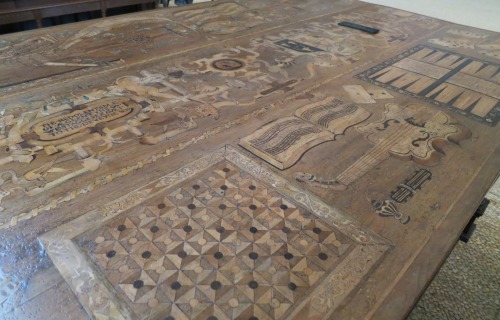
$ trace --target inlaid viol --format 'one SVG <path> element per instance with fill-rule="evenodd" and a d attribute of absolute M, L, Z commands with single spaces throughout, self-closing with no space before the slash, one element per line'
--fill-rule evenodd
<path fill-rule="evenodd" d="M 447 141 L 456 143 L 471 136 L 470 131 L 463 126 L 452 122 L 449 116 L 440 111 L 436 112 L 429 108 L 418 104 L 411 104 L 404 106 L 391 103 L 386 105 L 386 109 L 381 120 L 368 124 L 355 127 L 375 146 L 333 179 L 322 179 L 312 174 L 299 172 L 295 173 L 295 178 L 300 181 L 316 187 L 327 188 L 335 190 L 345 190 L 360 177 L 391 156 L 404 161 L 413 161 L 419 164 L 429 166 L 437 165 L 443 155 L 440 151 L 440 145 Z"/>

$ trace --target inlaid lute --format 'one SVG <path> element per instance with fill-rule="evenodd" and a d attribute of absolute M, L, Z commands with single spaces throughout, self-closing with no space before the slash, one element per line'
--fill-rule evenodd
<path fill-rule="evenodd" d="M 386 105 L 383 118 L 379 121 L 355 127 L 358 131 L 365 134 L 366 139 L 375 146 L 333 179 L 321 179 L 310 173 L 297 172 L 293 175 L 297 180 L 313 186 L 338 190 L 344 190 L 357 179 L 365 174 L 390 156 L 406 161 L 410 160 L 423 165 L 432 166 L 438 164 L 439 160 L 442 155 L 439 151 L 439 144 L 446 141 L 457 143 L 470 136 L 470 130 L 460 125 L 450 123 L 450 118 L 445 113 L 428 108 L 418 104 L 411 104 L 404 106 L 390 103 Z"/>

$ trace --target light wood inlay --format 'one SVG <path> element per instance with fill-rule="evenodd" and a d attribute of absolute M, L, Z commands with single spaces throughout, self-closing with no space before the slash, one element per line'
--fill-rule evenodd
<path fill-rule="evenodd" d="M 297 215 L 274 218 L 269 209 L 263 216 L 233 215 L 228 223 L 243 228 L 249 220 L 257 223 L 320 221 L 338 240 L 351 246 L 317 276 L 320 264 L 300 265 L 301 279 L 314 279 L 301 297 L 292 300 L 288 286 L 277 285 L 262 296 L 266 308 L 252 308 L 261 301 L 250 303 L 248 285 L 242 294 L 215 294 L 210 312 L 222 320 L 238 313 L 244 318 L 349 319 L 402 319 L 407 314 L 439 268 L 499 171 L 498 86 L 500 82 L 500 35 L 355 0 L 274 0 L 264 1 L 222 0 L 108 18 L 0 36 L 0 303 L 0 319 L 121 318 L 167 318 L 165 296 L 136 290 L 130 282 L 140 268 L 144 287 L 166 282 L 175 265 L 188 272 L 181 282 L 204 278 L 208 265 L 183 266 L 186 260 L 169 250 L 180 237 L 190 244 L 184 249 L 190 258 L 198 248 L 209 251 L 219 233 L 212 226 L 213 219 L 228 220 L 214 208 L 192 215 L 174 207 L 211 233 L 187 239 L 177 224 L 162 241 L 164 247 L 154 250 L 155 237 L 147 227 L 150 212 L 158 213 L 159 200 L 221 164 L 232 165 L 245 179 L 231 183 L 243 191 L 242 181 L 254 180 L 267 189 L 266 199 L 276 197 L 295 205 Z M 278 252 L 274 257 L 270 251 L 285 244 L 302 254 L 322 246 L 317 238 L 277 239 L 265 236 L 256 240 L 272 261 L 287 260 Z M 184 319 L 195 314 L 205 320 L 206 300 L 196 290 L 179 297 Z M 131 263 L 107 262 L 103 249 L 112 236 L 124 249 L 114 248 Z M 265 278 L 268 284 L 279 280 L 251 272 L 242 265 L 233 265 L 221 271 L 229 276 Z M 124 223 L 136 234 L 101 233 L 116 220 L 135 216 Z M 342 20 L 381 29 L 374 35 L 337 25 Z M 145 250 L 164 261 L 168 254 L 168 270 L 141 260 Z M 278 278 L 287 274 L 265 261 L 261 267 Z M 238 164 L 234 157 L 217 158 L 224 146 L 240 155 Z M 236 192 L 229 202 L 242 204 L 248 198 Z M 207 294 L 212 281 L 200 284 Z M 208 195 L 214 204 L 221 196 Z M 189 171 L 194 162 L 202 169 Z M 311 233 L 304 226 L 297 234 Z M 236 255 L 240 263 L 246 255 Z M 290 120 L 292 126 L 280 126 Z"/>

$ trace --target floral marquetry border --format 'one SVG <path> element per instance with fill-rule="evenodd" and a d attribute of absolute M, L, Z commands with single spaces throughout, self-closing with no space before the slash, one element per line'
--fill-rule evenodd
<path fill-rule="evenodd" d="M 232 147 L 226 146 L 168 174 L 113 201 L 43 235 L 39 238 L 54 263 L 92 319 L 141 319 L 125 301 L 120 298 L 113 287 L 99 272 L 89 258 L 75 243 L 76 238 L 101 226 L 115 217 L 168 189 L 189 179 L 218 163 L 225 161 L 232 163 L 255 178 L 268 184 L 285 197 L 296 203 L 351 239 L 356 246 L 314 290 L 296 306 L 288 318 L 293 319 L 326 319 L 335 309 L 363 280 L 391 246 L 390 242 L 371 231 L 337 209 L 328 205 L 318 198 Z"/>

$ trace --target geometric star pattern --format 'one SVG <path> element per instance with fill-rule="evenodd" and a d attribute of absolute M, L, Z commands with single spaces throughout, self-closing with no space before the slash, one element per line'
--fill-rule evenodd
<path fill-rule="evenodd" d="M 211 320 L 234 319 L 284 319 L 341 260 L 353 247 L 352 241 L 309 212 L 275 191 L 273 187 L 255 179 L 249 174 L 227 162 L 221 162 L 185 183 L 120 215 L 107 224 L 76 239 L 77 243 L 95 263 L 102 274 L 142 319 L 206 319 Z"/>

